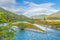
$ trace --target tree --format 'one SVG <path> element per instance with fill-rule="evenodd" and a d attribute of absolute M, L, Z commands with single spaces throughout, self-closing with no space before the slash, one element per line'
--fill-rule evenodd
<path fill-rule="evenodd" d="M 0 12 L 0 23 L 2 23 L 6 22 L 5 15 L 4 17 L 3 12 Z"/>
<path fill-rule="evenodd" d="M 12 40 L 13 37 L 13 38 L 16 31 L 11 27 L 10 23 L 8 26 L 2 26 L 2 27 L 0 27 L 0 38 L 1 40 Z M 9 26 L 10 25 L 10 26 Z"/>
<path fill-rule="evenodd" d="M 19 23 L 18 26 L 21 30 L 24 30 L 25 26 L 25 23 Z"/>

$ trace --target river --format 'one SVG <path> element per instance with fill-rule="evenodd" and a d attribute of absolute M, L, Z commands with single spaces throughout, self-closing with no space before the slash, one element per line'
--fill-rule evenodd
<path fill-rule="evenodd" d="M 44 33 L 29 31 L 27 30 L 21 31 L 18 29 L 14 38 L 12 39 L 15 40 L 60 40 L 60 31 L 51 29 L 49 28 L 46 29 L 44 26 L 36 25 L 38 24 L 32 24 L 46 31 L 45 35 Z"/>
<path fill-rule="evenodd" d="M 13 38 L 13 40 L 60 40 L 60 31 L 48 28 L 46 30 L 46 27 L 36 24 L 33 24 L 33 25 L 38 27 L 44 30 L 45 30 L 46 33 L 44 34 L 45 33 L 31 31 L 26 30 L 22 31 L 17 28 L 13 28 L 18 31 L 16 33 L 16 34 Z M 8 24 L 3 25 L 6 26 Z M 1 27 L 3 24 L 0 25 Z"/>

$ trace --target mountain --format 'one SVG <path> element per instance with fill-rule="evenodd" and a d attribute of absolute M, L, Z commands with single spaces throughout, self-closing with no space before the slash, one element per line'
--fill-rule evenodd
<path fill-rule="evenodd" d="M 6 11 L 4 9 L 0 7 L 0 11 Z"/>
<path fill-rule="evenodd" d="M 50 20 L 60 20 L 60 11 L 57 12 L 50 15 L 43 15 L 45 14 L 40 15 L 36 15 L 31 17 L 31 18 L 36 19 L 45 19 L 43 18 Z"/>
<path fill-rule="evenodd" d="M 4 18 L 8 21 L 14 21 L 19 20 L 19 19 L 18 15 L 12 12 L 6 10 L 0 7 L 0 15 L 2 12 L 2 16 L 1 14 L 2 18 L 4 15 Z"/>
<path fill-rule="evenodd" d="M 0 16 L 4 16 L 4 18 L 8 21 L 17 21 L 24 20 L 28 20 L 29 18 L 23 15 L 18 15 L 12 12 L 6 10 L 0 7 L 0 15 L 2 13 L 4 14 Z"/>
<path fill-rule="evenodd" d="M 42 20 L 48 15 L 43 14 L 41 15 L 36 15 L 31 17 L 31 18 L 36 19 L 42 19 Z"/>
<path fill-rule="evenodd" d="M 59 11 L 55 13 L 54 13 L 50 15 L 49 15 L 47 19 L 52 20 L 60 20 L 60 11 Z"/>
<path fill-rule="evenodd" d="M 31 19 L 29 18 L 24 15 L 19 15 L 20 21 L 25 21 Z"/>

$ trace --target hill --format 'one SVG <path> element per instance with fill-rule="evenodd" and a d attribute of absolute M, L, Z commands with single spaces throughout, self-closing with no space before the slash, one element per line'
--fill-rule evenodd
<path fill-rule="evenodd" d="M 47 19 L 52 20 L 60 20 L 60 11 L 59 11 L 55 13 L 54 13 L 50 15 L 49 15 Z"/>
<path fill-rule="evenodd" d="M 29 18 L 24 15 L 19 15 L 20 21 L 26 21 L 30 19 L 31 18 Z"/>
<path fill-rule="evenodd" d="M 12 12 L 6 10 L 0 7 L 0 14 L 2 18 L 3 16 L 5 20 L 6 19 L 8 21 L 15 21 L 19 20 L 19 16 L 16 14 Z M 1 20 L 1 19 L 0 18 L 0 20 Z"/>
<path fill-rule="evenodd" d="M 36 15 L 31 17 L 31 18 L 36 19 L 38 19 L 43 20 L 45 16 L 46 17 L 48 15 L 43 14 L 41 15 Z"/>
<path fill-rule="evenodd" d="M 23 15 L 18 15 L 12 12 L 6 10 L 0 7 L 0 14 L 3 18 L 4 16 L 4 20 L 5 19 L 8 21 L 13 21 L 11 22 L 17 21 L 26 20 L 30 19 L 29 18 Z M 1 14 L 2 12 L 2 16 Z"/>
<path fill-rule="evenodd" d="M 44 20 L 45 17 L 47 21 L 47 19 L 50 20 L 60 20 L 60 11 L 57 12 L 50 15 L 43 15 L 45 14 L 40 15 L 36 15 L 31 17 L 31 18 L 36 19 Z"/>

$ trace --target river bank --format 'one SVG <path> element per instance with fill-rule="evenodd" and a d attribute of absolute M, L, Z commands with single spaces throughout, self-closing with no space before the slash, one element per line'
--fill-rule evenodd
<path fill-rule="evenodd" d="M 35 32 L 46 33 L 46 32 L 38 30 L 26 28 L 23 30 L 27 30 Z"/>
<path fill-rule="evenodd" d="M 34 31 L 35 32 L 46 33 L 46 32 L 39 30 L 37 30 L 29 28 L 24 28 L 24 30 Z M 20 28 L 16 27 L 18 26 L 12 26 L 13 28 L 17 28 L 15 30 Z"/>

